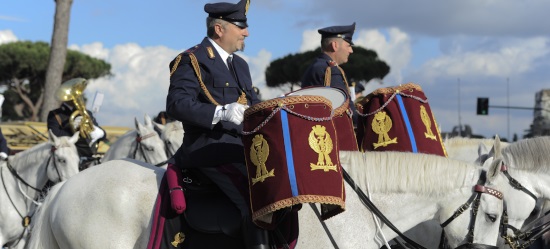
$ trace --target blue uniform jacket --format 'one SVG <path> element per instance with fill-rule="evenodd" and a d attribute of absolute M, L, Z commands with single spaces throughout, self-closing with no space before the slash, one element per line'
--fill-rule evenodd
<path fill-rule="evenodd" d="M 354 126 L 356 126 L 358 117 L 354 103 L 351 101 L 349 89 L 344 78 L 345 77 L 338 68 L 337 66 L 327 54 L 323 53 L 318 57 L 317 57 L 313 64 L 311 64 L 303 75 L 301 83 L 301 87 L 316 86 L 325 86 L 325 74 L 327 67 L 331 67 L 331 73 L 330 86 L 333 87 L 339 88 L 344 91 L 347 95 L 349 101 L 349 105 L 353 113 L 353 118 Z"/>
<path fill-rule="evenodd" d="M 207 38 L 203 39 L 202 43 L 182 53 L 170 63 L 171 74 L 169 91 L 167 96 L 166 109 L 169 116 L 182 122 L 185 132 L 182 145 L 171 161 L 181 167 L 210 167 L 230 163 L 244 163 L 244 150 L 241 138 L 243 126 L 220 120 L 216 125 L 212 125 L 216 105 L 208 97 L 208 93 L 220 106 L 236 102 L 243 91 L 246 95 L 247 102 L 249 106 L 260 102 L 252 86 L 252 81 L 248 65 L 240 56 L 233 55 L 233 63 L 239 82 L 235 80 L 220 56 Z M 190 53 L 194 54 L 200 66 L 200 73 L 207 92 L 202 89 L 192 65 L 190 57 Z"/>

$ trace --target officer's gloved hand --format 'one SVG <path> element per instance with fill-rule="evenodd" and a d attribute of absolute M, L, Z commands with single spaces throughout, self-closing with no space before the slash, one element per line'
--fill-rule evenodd
<path fill-rule="evenodd" d="M 235 103 L 227 104 L 222 107 L 222 111 L 221 120 L 231 122 L 237 125 L 241 124 L 243 122 L 244 118 L 244 112 L 248 107 L 248 105 L 245 105 L 234 102 Z"/>
<path fill-rule="evenodd" d="M 98 140 L 104 137 L 105 136 L 105 132 L 100 128 L 94 125 L 94 129 L 90 134 L 91 139 L 89 145 L 90 147 Z"/>
<path fill-rule="evenodd" d="M 7 161 L 8 157 L 7 153 L 4 152 L 0 152 L 0 160 Z"/>

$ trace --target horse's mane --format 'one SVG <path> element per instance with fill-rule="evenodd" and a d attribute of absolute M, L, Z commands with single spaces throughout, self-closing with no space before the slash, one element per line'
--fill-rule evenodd
<path fill-rule="evenodd" d="M 484 138 L 474 138 L 460 137 L 459 136 L 450 138 L 444 140 L 444 144 L 450 146 L 459 146 L 463 145 L 467 146 L 474 145 L 478 145 L 481 143 L 485 144 L 487 146 L 493 146 L 495 140 L 494 139 Z"/>
<path fill-rule="evenodd" d="M 477 179 L 480 168 L 462 161 L 450 159 L 445 157 L 428 154 L 403 152 L 366 152 L 366 153 L 350 151 L 341 152 L 342 163 L 350 175 L 362 189 L 367 189 L 367 184 L 370 191 L 375 192 L 420 193 L 430 195 L 440 195 L 464 186 L 468 180 L 467 178 L 474 180 Z"/>
<path fill-rule="evenodd" d="M 521 140 L 513 143 L 503 149 L 502 152 L 504 158 L 504 162 L 509 164 L 508 166 L 518 169 L 528 170 L 530 171 L 546 173 L 550 173 L 550 137 L 545 136 L 544 136 Z"/>

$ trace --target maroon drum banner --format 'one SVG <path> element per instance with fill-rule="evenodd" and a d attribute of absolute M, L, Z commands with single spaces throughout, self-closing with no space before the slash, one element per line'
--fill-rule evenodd
<path fill-rule="evenodd" d="M 362 129 L 361 136 L 361 148 L 365 151 L 399 151 L 419 153 L 425 153 L 446 156 L 446 152 L 443 144 L 437 123 L 433 115 L 427 99 L 424 93 L 419 85 L 412 83 L 408 83 L 400 86 L 377 89 L 363 99 L 363 100 L 356 104 L 357 109 L 360 114 L 360 123 L 358 128 Z"/>
<path fill-rule="evenodd" d="M 338 135 L 336 141 L 338 144 L 339 151 L 357 151 L 359 150 L 353 124 L 352 114 L 352 110 L 349 104 L 349 97 L 342 89 L 326 86 L 313 86 L 311 87 L 306 87 L 286 94 L 287 96 L 310 95 L 317 95 L 322 96 L 330 100 L 334 111 L 333 116 L 333 122 Z"/>
<path fill-rule="evenodd" d="M 275 226 L 274 212 L 284 208 L 303 203 L 321 203 L 322 218 L 327 219 L 345 210 L 345 196 L 342 172 L 338 151 L 338 144 L 334 142 L 336 133 L 332 120 L 332 106 L 329 100 L 321 96 L 288 96 L 262 102 L 247 109 L 244 115 L 243 140 L 249 179 L 249 187 L 253 222 L 259 226 L 269 229 Z"/>

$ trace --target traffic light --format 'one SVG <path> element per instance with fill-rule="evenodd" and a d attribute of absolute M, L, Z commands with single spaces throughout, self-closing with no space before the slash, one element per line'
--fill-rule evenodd
<path fill-rule="evenodd" d="M 478 97 L 477 100 L 477 115 L 487 115 L 490 113 L 488 112 L 489 106 L 489 98 L 482 98 Z"/>

